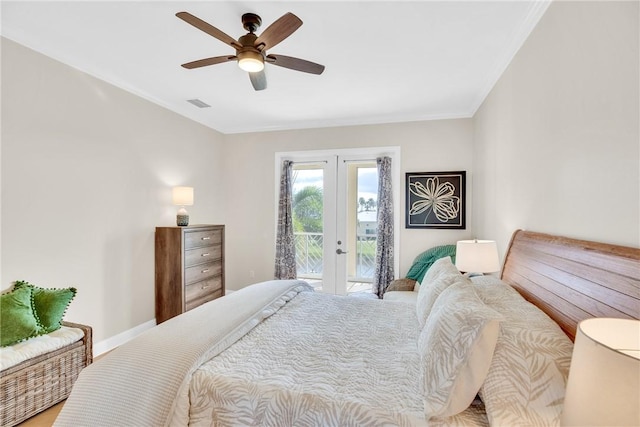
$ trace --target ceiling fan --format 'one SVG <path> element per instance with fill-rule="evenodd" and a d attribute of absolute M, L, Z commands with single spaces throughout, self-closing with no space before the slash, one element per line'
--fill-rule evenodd
<path fill-rule="evenodd" d="M 237 61 L 240 68 L 248 72 L 253 87 L 257 91 L 266 89 L 267 85 L 264 69 L 265 62 L 282 67 L 294 70 L 318 75 L 323 73 L 325 66 L 301 59 L 277 54 L 267 54 L 267 50 L 272 48 L 288 37 L 304 23 L 293 13 L 287 13 L 274 22 L 258 36 L 255 33 L 262 23 L 260 16 L 252 13 L 242 14 L 242 25 L 248 33 L 236 40 L 215 27 L 187 12 L 179 12 L 175 16 L 219 40 L 227 44 L 235 49 L 235 55 L 218 56 L 198 60 L 182 64 L 184 68 L 191 69 L 233 61 Z"/>

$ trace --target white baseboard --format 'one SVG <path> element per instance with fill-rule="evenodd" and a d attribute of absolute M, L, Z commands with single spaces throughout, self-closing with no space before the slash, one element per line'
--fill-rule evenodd
<path fill-rule="evenodd" d="M 151 320 L 128 330 L 114 336 L 93 344 L 93 353 L 94 357 L 98 356 L 111 350 L 123 344 L 139 335 L 143 332 L 157 325 L 155 320 Z M 230 294 L 236 291 L 234 290 L 226 289 L 224 294 Z"/>
<path fill-rule="evenodd" d="M 139 335 L 143 332 L 156 326 L 156 321 L 153 319 L 121 333 L 96 343 L 93 346 L 93 353 L 94 357 L 98 356 L 111 350 L 123 344 Z"/>

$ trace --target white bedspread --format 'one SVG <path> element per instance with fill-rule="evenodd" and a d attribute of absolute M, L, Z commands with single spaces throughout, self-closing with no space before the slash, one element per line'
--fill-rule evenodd
<path fill-rule="evenodd" d="M 417 349 L 418 323 L 415 312 L 409 305 L 385 301 L 333 296 L 319 293 L 301 293 L 236 343 L 204 365 L 194 374 L 190 392 L 191 407 L 190 426 L 227 426 L 250 425 L 279 426 L 393 426 L 425 425 L 420 376 L 420 363 Z"/>
<path fill-rule="evenodd" d="M 253 285 L 203 305 L 157 326 L 108 354 L 82 371 L 54 426 L 186 426 L 188 422 L 189 401 L 188 388 L 193 372 L 202 364 L 228 347 L 300 292 L 313 290 L 305 282 L 296 280 L 286 281 L 272 281 Z"/>

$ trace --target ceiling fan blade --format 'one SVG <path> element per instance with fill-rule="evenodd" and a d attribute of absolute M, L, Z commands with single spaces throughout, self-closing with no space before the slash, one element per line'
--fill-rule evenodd
<path fill-rule="evenodd" d="M 297 16 L 289 12 L 281 17 L 264 30 L 260 36 L 255 40 L 255 46 L 264 45 L 263 50 L 272 48 L 295 32 L 303 23 Z"/>
<path fill-rule="evenodd" d="M 262 71 L 256 72 L 250 72 L 248 73 L 252 84 L 255 90 L 258 91 L 263 90 L 267 88 L 266 74 L 265 73 L 263 69 Z"/>
<path fill-rule="evenodd" d="M 267 62 L 271 63 L 271 64 L 298 71 L 319 75 L 325 70 L 325 66 L 305 60 L 293 57 L 275 54 L 269 54 L 266 58 Z"/>
<path fill-rule="evenodd" d="M 242 47 L 237 41 L 222 31 L 202 20 L 187 12 L 179 12 L 175 14 L 179 18 L 204 32 L 229 45 L 237 49 Z"/>
<path fill-rule="evenodd" d="M 201 67 L 218 64 L 227 62 L 238 59 L 236 56 L 218 56 L 216 57 L 212 57 L 194 61 L 188 63 L 182 64 L 182 67 L 189 69 L 199 68 Z"/>

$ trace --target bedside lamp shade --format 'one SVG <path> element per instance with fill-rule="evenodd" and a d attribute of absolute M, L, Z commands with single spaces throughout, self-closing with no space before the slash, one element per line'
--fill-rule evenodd
<path fill-rule="evenodd" d="M 561 422 L 562 426 L 640 426 L 640 320 L 601 318 L 593 318 L 579 322 L 573 352 Z"/>
<path fill-rule="evenodd" d="M 193 187 L 173 187 L 172 196 L 173 204 L 181 207 L 178 211 L 176 221 L 178 226 L 187 226 L 189 222 L 189 215 L 184 206 L 189 206 L 193 205 L 194 201 L 194 191 Z"/>
<path fill-rule="evenodd" d="M 456 260 L 455 265 L 460 271 L 470 273 L 487 273 L 496 272 L 500 270 L 499 260 L 496 242 L 489 240 L 462 240 L 457 242 L 456 247 Z"/>

